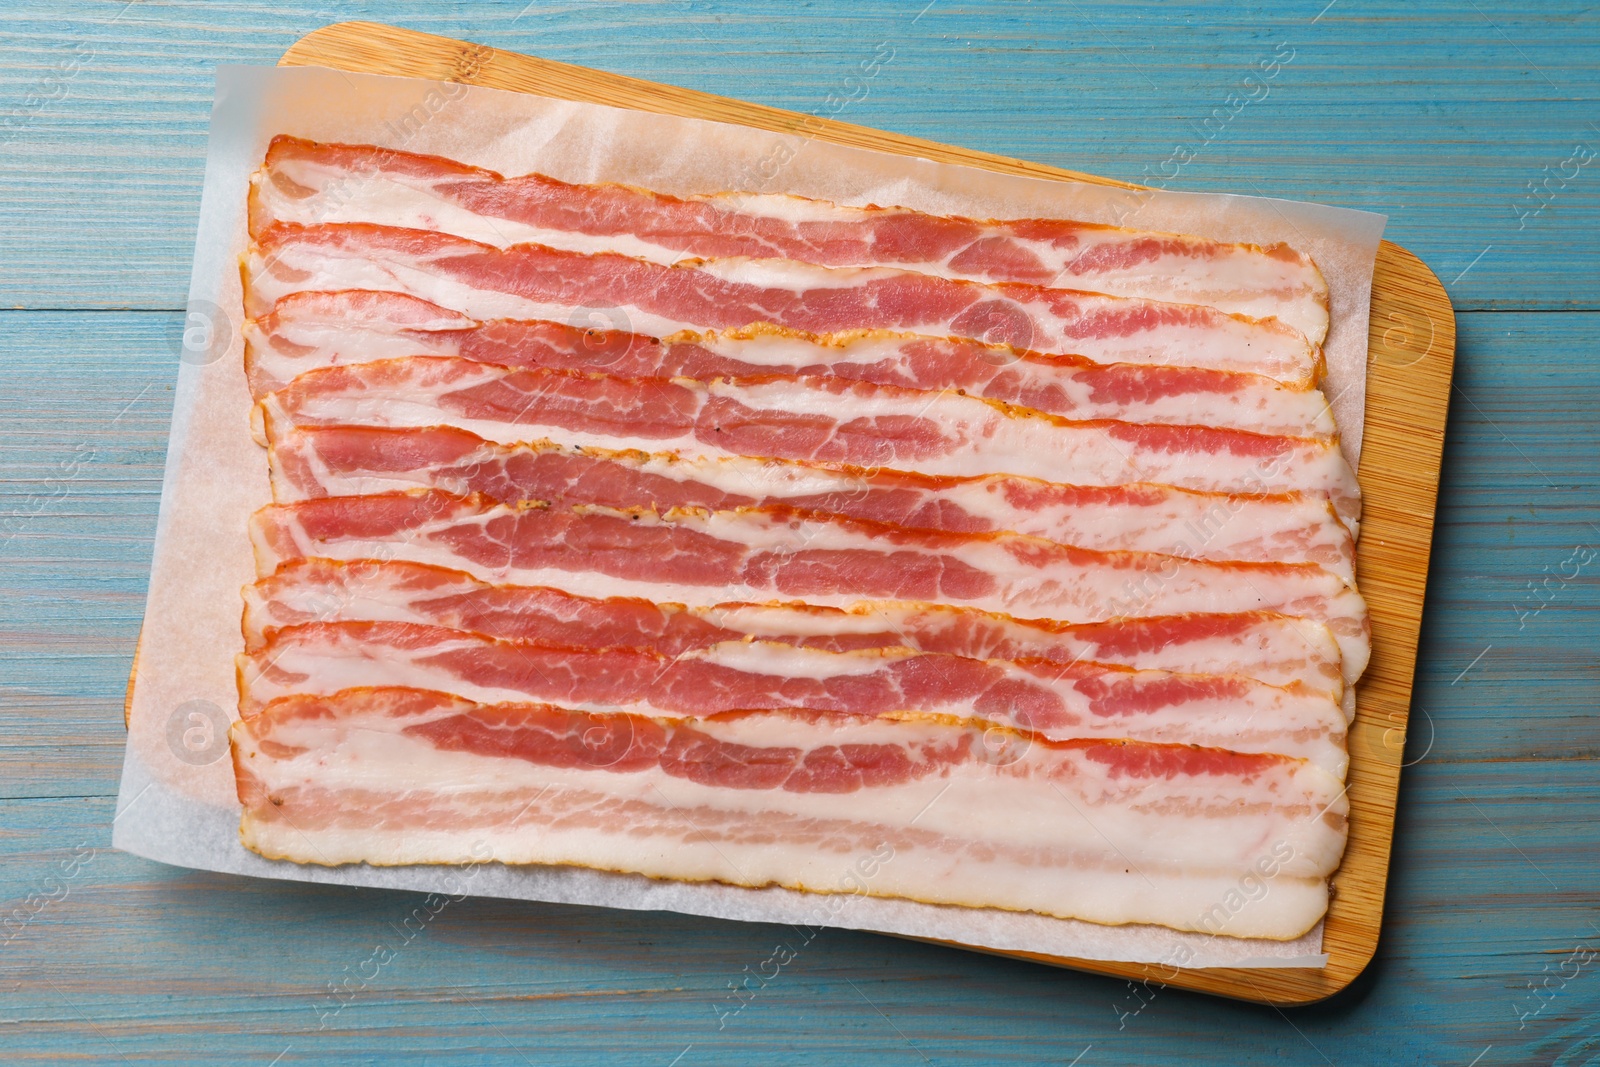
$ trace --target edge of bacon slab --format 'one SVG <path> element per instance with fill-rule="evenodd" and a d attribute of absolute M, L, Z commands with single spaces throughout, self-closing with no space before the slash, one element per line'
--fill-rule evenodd
<path fill-rule="evenodd" d="M 503 863 L 569 864 L 673 879 L 837 892 L 856 857 L 872 853 L 882 860 L 864 892 L 939 904 L 993 907 L 1106 923 L 1156 923 L 1183 930 L 1203 930 L 1200 902 L 1222 899 L 1268 853 L 1281 862 L 1270 892 L 1229 919 L 1219 932 L 1229 936 L 1290 939 L 1310 928 L 1327 908 L 1326 882 L 1345 848 L 1347 805 L 1340 782 L 1303 760 L 1192 747 L 1109 742 L 1032 742 L 948 723 L 789 713 L 736 714 L 681 723 L 626 715 L 593 716 L 539 704 L 483 706 L 443 694 L 391 688 L 285 698 L 232 728 L 243 843 L 267 857 L 324 865 L 459 862 L 475 842 Z"/>
<path fill-rule="evenodd" d="M 376 289 L 402 292 L 480 319 L 552 319 L 571 321 L 586 308 L 620 309 L 633 331 L 662 336 L 683 329 L 733 329 L 764 322 L 820 335 L 874 328 L 968 338 L 1032 350 L 1076 354 L 1097 362 L 1180 365 L 1256 373 L 1299 383 L 1321 371 L 1321 354 L 1300 332 L 1273 319 L 1253 320 L 1203 307 L 1009 283 L 989 285 L 937 278 L 891 268 L 825 268 L 783 260 L 718 259 L 659 264 L 610 253 L 581 254 L 528 243 L 502 249 L 432 231 L 362 223 L 305 226 L 278 222 L 259 231 L 245 260 L 246 315 L 257 318 L 290 293 L 311 290 Z"/>
<path fill-rule="evenodd" d="M 504 504 L 537 501 L 622 507 L 725 509 L 776 505 L 910 527 L 960 532 L 1011 531 L 1096 550 L 1135 550 L 1214 560 L 1315 562 L 1354 584 L 1354 541 L 1326 499 L 1318 495 L 1236 496 L 1201 493 L 1154 484 L 1102 487 L 1064 485 L 1011 476 L 939 477 L 881 468 L 809 465 L 750 457 L 686 458 L 677 454 L 567 447 L 547 440 L 500 446 L 454 426 L 410 429 L 340 426 L 283 430 L 268 426 L 269 465 L 276 502 L 434 488 L 461 495 L 481 494 Z"/>
<path fill-rule="evenodd" d="M 883 602 L 852 610 L 806 604 L 723 603 L 699 608 L 635 597 L 590 598 L 550 587 L 493 585 L 456 570 L 402 561 L 297 558 L 284 561 L 273 573 L 243 588 L 245 651 L 258 653 L 279 629 L 316 622 L 404 622 L 451 628 L 508 640 L 591 648 L 644 648 L 672 657 L 726 642 L 751 640 L 836 651 L 901 647 L 974 659 L 1042 660 L 1060 664 L 1095 662 L 1187 674 L 1238 674 L 1275 686 L 1298 686 L 1339 698 L 1350 691 L 1343 683 L 1338 645 L 1327 628 L 1310 620 L 1265 613 L 1130 618 L 1083 625 L 1011 617 L 928 603 Z"/>
<path fill-rule="evenodd" d="M 589 323 L 501 320 L 482 323 L 401 293 L 347 290 L 336 292 L 303 291 L 287 295 L 266 314 L 245 324 L 247 374 L 257 400 L 300 374 L 324 366 L 417 355 L 450 356 L 509 366 L 599 371 L 623 377 L 753 377 L 776 374 L 807 377 L 836 377 L 922 390 L 952 389 L 1068 418 L 1115 418 L 1124 421 L 1207 426 L 1330 438 L 1337 429 L 1323 393 L 1309 384 L 1288 384 L 1257 374 L 1184 367 L 1096 363 L 1078 357 L 1040 354 L 969 340 L 875 331 L 819 336 L 767 325 L 713 333 L 683 332 L 661 340 Z"/>
<path fill-rule="evenodd" d="M 935 601 L 1017 616 L 1090 622 L 1125 616 L 1269 610 L 1324 622 L 1338 641 L 1348 676 L 1359 677 L 1371 653 L 1366 603 L 1337 576 L 1315 565 L 1196 561 L 1145 553 L 1101 553 L 1014 534 L 954 534 L 837 518 L 822 521 L 783 507 L 710 512 L 681 509 L 661 514 L 635 509 L 509 506 L 432 490 L 360 497 L 338 497 L 262 507 L 251 519 L 251 536 L 261 577 L 291 558 L 401 559 L 466 571 L 481 580 L 522 585 L 552 585 L 590 596 L 631 595 L 706 606 L 728 601 L 798 599 L 839 607 L 877 600 Z"/>
<path fill-rule="evenodd" d="M 328 695 L 347 689 L 388 685 L 447 692 L 480 703 L 539 701 L 589 713 L 620 711 L 655 717 L 698 717 L 739 710 L 802 710 L 866 716 L 920 715 L 994 723 L 1052 740 L 1115 739 L 1224 748 L 1238 752 L 1273 753 L 1304 758 L 1342 780 L 1347 764 L 1344 713 L 1326 692 L 1268 686 L 1241 676 L 1176 674 L 1089 663 L 982 660 L 896 648 L 833 651 L 763 642 L 725 641 L 673 656 L 639 648 L 593 648 L 497 639 L 443 627 L 391 622 L 315 622 L 280 630 L 260 650 L 239 656 L 237 668 L 241 715 L 252 715 L 276 698 L 296 694 Z"/>
<path fill-rule="evenodd" d="M 1203 305 L 1260 318 L 1275 316 L 1321 345 L 1329 322 L 1327 283 L 1311 258 L 1283 244 L 1264 247 L 1055 219 L 976 220 L 893 207 L 852 208 L 795 196 L 737 193 L 678 197 L 620 184 L 573 184 L 535 173 L 514 177 L 445 159 L 365 145 L 324 144 L 278 135 L 269 147 L 262 169 L 252 177 L 250 211 L 252 233 L 275 221 L 304 223 L 383 222 L 445 232 L 490 244 L 537 243 L 581 252 L 612 251 L 668 263 L 687 256 L 777 258 L 837 267 L 895 265 L 927 274 L 983 282 L 1020 282 Z"/>
<path fill-rule="evenodd" d="M 745 456 L 914 470 L 937 476 L 1017 475 L 1052 481 L 1101 486 L 1154 482 L 1202 492 L 1243 493 L 1324 492 L 1352 528 L 1360 515 L 1357 477 L 1336 442 L 1189 426 L 1156 426 L 1107 421 L 1073 422 L 953 392 L 931 393 L 836 379 L 774 377 L 703 382 L 682 378 L 625 378 L 566 370 L 519 369 L 444 357 L 413 357 L 337 366 L 307 372 L 259 403 L 269 424 L 306 426 L 361 425 L 401 429 L 425 429 L 442 421 L 503 445 L 550 436 L 573 445 L 711 456 Z"/>

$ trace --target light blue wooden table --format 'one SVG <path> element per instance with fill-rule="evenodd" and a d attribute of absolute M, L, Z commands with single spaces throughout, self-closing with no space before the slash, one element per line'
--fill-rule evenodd
<path fill-rule="evenodd" d="M 965 0 L 763 2 L 354 4 L 23 0 L 0 9 L 0 724 L 0 1063 L 714 1064 L 718 1063 L 1449 1064 L 1600 1064 L 1600 551 L 1600 197 L 1600 14 L 1583 3 L 1314 0 L 1226 5 Z M 108 849 L 123 736 L 120 702 L 143 604 L 201 176 L 214 65 L 271 62 L 304 31 L 345 18 L 369 18 L 812 113 L 880 41 L 894 56 L 844 119 L 1168 187 L 1266 193 L 1374 209 L 1390 215 L 1389 237 L 1418 253 L 1448 284 L 1462 330 L 1438 530 L 1384 939 L 1377 960 L 1348 994 L 1290 1013 L 1166 991 L 1142 1008 L 1123 983 L 879 937 L 828 931 L 720 1031 L 717 1006 L 784 934 L 779 928 L 483 900 L 452 904 L 335 1014 L 327 988 L 357 970 L 418 902 L 409 895 L 250 882 L 165 868 Z M 1174 176 L 1161 168 L 1263 56 L 1293 53 L 1268 95 L 1240 111 Z"/>

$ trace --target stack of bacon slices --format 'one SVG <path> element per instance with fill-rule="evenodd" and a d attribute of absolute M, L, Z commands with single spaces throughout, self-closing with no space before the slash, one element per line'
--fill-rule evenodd
<path fill-rule="evenodd" d="M 1321 918 L 1345 841 L 1346 727 L 1369 646 L 1366 607 L 1352 584 L 1359 491 L 1319 386 L 1327 290 L 1312 260 L 1285 246 L 1267 248 L 1045 219 L 981 221 L 772 195 L 665 196 L 630 187 L 507 177 L 433 156 L 277 137 L 253 183 L 246 282 L 246 367 L 275 500 L 252 519 L 260 581 L 247 587 L 234 750 L 245 845 L 266 856 L 316 864 L 454 863 L 491 853 L 500 862 L 577 865 L 669 879 L 839 892 L 1273 939 L 1299 937 Z M 1249 907 L 1211 907 L 1270 877 Z M 878 858 L 863 891 L 856 859 Z"/>

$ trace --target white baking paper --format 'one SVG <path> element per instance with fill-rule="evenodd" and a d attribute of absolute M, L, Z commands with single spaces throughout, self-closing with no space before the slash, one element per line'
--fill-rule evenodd
<path fill-rule="evenodd" d="M 1364 397 L 1368 309 L 1373 263 L 1384 219 L 1368 213 L 1262 198 L 1124 190 L 1003 175 L 741 127 L 460 85 L 304 68 L 221 67 L 218 74 L 186 330 L 113 843 L 124 850 L 174 865 L 266 877 L 443 892 L 458 891 L 464 875 L 451 867 L 320 868 L 266 860 L 238 844 L 238 806 L 225 735 L 235 704 L 234 657 L 241 649 L 239 589 L 256 577 L 245 530 L 249 514 L 270 500 L 264 453 L 249 437 L 250 399 L 242 371 L 240 258 L 246 247 L 246 186 L 271 137 L 280 133 L 434 153 L 512 174 L 536 170 L 570 181 L 623 181 L 677 194 L 735 189 L 790 192 L 847 204 L 890 204 L 977 217 L 1057 216 L 1261 243 L 1285 241 L 1313 255 L 1329 281 L 1332 303 L 1327 389 L 1353 462 L 1358 453 Z M 999 911 L 932 906 L 860 895 L 826 897 L 783 890 L 685 884 L 573 868 L 503 867 L 490 863 L 471 870 L 470 893 L 483 895 L 819 926 L 840 926 L 1054 955 L 1197 966 L 1323 966 L 1320 926 L 1294 942 L 1247 941 L 1144 927 L 1112 927 Z M 1195 901 L 1197 916 L 1214 902 Z"/>

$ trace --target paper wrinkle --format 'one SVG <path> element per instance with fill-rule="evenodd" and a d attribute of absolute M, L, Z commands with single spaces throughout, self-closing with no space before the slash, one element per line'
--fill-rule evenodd
<path fill-rule="evenodd" d="M 855 205 L 874 203 L 978 217 L 1055 216 L 1264 244 L 1285 241 L 1314 257 L 1329 282 L 1332 307 L 1326 388 L 1352 461 L 1360 454 L 1371 277 L 1384 217 L 1364 212 L 1254 197 L 1128 190 L 1013 176 L 734 126 L 453 84 L 306 68 L 219 67 L 190 294 L 190 311 L 221 307 L 230 346 L 211 362 L 181 364 L 113 844 L 126 851 L 183 867 L 302 881 L 437 891 L 450 885 L 451 867 L 321 868 L 264 859 L 240 846 L 233 772 L 224 740 L 193 715 L 210 705 L 236 718 L 234 656 L 242 650 L 240 588 L 256 579 L 246 521 L 270 496 L 265 453 L 249 436 L 251 401 L 242 368 L 240 259 L 246 249 L 247 180 L 276 133 L 432 153 L 512 174 L 539 171 L 571 182 L 621 181 L 665 192 L 782 191 Z M 667 882 L 582 869 L 486 865 L 473 871 L 472 894 L 769 922 L 828 925 L 1071 957 L 1160 963 L 1186 948 L 1190 966 L 1322 966 L 1321 924 L 1296 941 L 1235 940 L 1149 927 L 1115 927 L 993 910 L 936 906 L 856 895 L 834 898 L 785 890 Z M 1196 901 L 1197 916 L 1216 902 Z"/>

